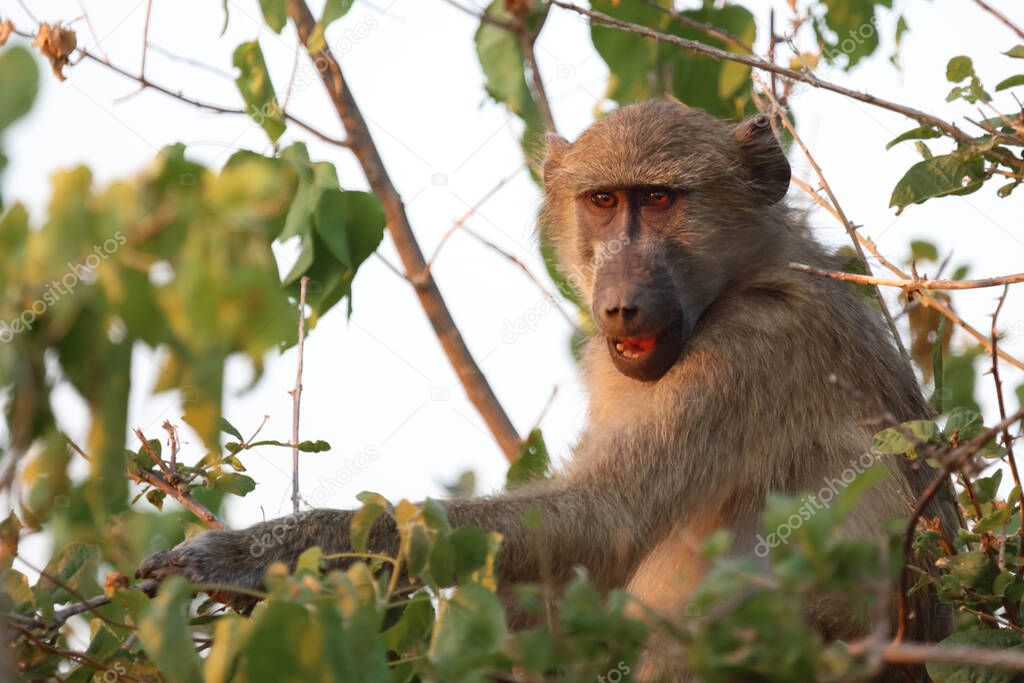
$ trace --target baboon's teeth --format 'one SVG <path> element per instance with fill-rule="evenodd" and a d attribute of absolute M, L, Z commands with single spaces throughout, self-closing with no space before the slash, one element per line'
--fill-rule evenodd
<path fill-rule="evenodd" d="M 621 342 L 616 342 L 615 345 L 616 350 L 620 353 L 624 353 L 624 346 L 622 342 L 620 341 Z"/>

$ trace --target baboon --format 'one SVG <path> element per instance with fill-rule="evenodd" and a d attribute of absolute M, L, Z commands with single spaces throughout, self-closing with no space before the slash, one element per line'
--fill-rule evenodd
<path fill-rule="evenodd" d="M 497 568 L 503 586 L 543 580 L 564 584 L 581 565 L 600 589 L 622 587 L 668 615 L 681 614 L 690 591 L 706 570 L 697 551 L 703 538 L 722 527 L 734 532 L 733 553 L 754 556 L 762 508 L 769 493 L 814 490 L 854 466 L 870 449 L 872 428 L 864 422 L 885 413 L 901 421 L 927 417 L 929 410 L 912 371 L 877 314 L 851 286 L 791 271 L 790 261 L 832 268 L 837 260 L 811 237 L 802 217 L 785 204 L 791 169 L 766 117 L 759 116 L 734 126 L 673 100 L 659 99 L 619 109 L 594 123 L 574 142 L 550 138 L 543 170 L 545 189 L 540 228 L 556 248 L 563 270 L 590 302 L 597 332 L 585 347 L 580 367 L 590 394 L 587 423 L 570 462 L 554 480 L 493 496 L 444 502 L 452 525 L 472 525 L 504 535 Z M 152 578 L 178 572 L 197 582 L 259 587 L 269 562 L 293 563 L 302 550 L 318 544 L 327 554 L 349 550 L 350 511 L 320 509 L 238 531 L 209 531 L 145 560 L 138 574 Z M 885 519 L 905 515 L 934 472 L 895 458 L 886 460 L 891 473 L 852 514 L 843 532 L 854 538 L 883 539 Z M 907 638 L 936 640 L 952 628 L 925 590 L 918 593 Z M 809 616 L 829 639 L 863 636 L 871 628 L 828 601 Z M 370 534 L 372 550 L 395 553 L 398 541 L 392 521 L 382 518 Z M 682 680 L 684 674 L 653 658 L 642 666 L 652 679 Z M 535 508 L 541 511 L 543 542 L 521 525 L 523 514 Z M 254 543 L 284 523 L 289 530 L 279 542 L 253 554 Z M 938 502 L 932 511 L 952 530 L 957 522 L 953 504 Z"/>

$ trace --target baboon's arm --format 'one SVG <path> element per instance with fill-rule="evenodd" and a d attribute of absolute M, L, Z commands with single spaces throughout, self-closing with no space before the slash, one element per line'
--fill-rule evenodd
<path fill-rule="evenodd" d="M 444 501 L 452 526 L 471 525 L 504 535 L 497 568 L 501 579 L 510 583 L 545 580 L 561 583 L 571 577 L 574 566 L 583 565 L 600 585 L 617 585 L 625 579 L 636 559 L 643 530 L 630 510 L 623 507 L 623 496 L 558 480 L 498 496 Z M 148 557 L 139 568 L 139 576 L 157 578 L 180 573 L 197 583 L 211 583 L 256 588 L 261 586 L 266 568 L 275 560 L 293 566 L 298 556 L 308 547 L 319 546 L 328 554 L 350 551 L 349 532 L 353 511 L 319 509 L 261 523 L 240 531 L 208 531 L 166 551 Z M 370 551 L 391 554 L 397 552 L 399 538 L 392 519 L 383 516 L 374 526 L 369 541 Z M 523 516 L 535 508 L 540 514 L 540 526 L 523 525 Z"/>

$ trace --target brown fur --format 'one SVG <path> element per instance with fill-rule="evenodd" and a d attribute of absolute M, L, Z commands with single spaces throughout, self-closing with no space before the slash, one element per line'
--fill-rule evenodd
<path fill-rule="evenodd" d="M 710 116 L 665 99 L 621 109 L 593 125 L 574 143 L 550 140 L 542 228 L 558 249 L 563 266 L 586 296 L 594 296 L 594 281 L 605 265 L 598 256 L 601 248 L 581 232 L 579 196 L 594 190 L 659 186 L 686 190 L 671 230 L 639 232 L 630 242 L 635 257 L 668 269 L 677 288 L 688 282 L 706 302 L 677 362 L 657 381 L 637 381 L 617 371 L 600 336 L 589 342 L 581 367 L 591 395 L 588 422 L 568 468 L 552 482 L 496 496 L 445 503 L 453 525 L 470 524 L 505 535 L 498 570 L 505 585 L 542 579 L 562 583 L 581 565 L 601 588 L 625 587 L 671 617 L 682 615 L 689 591 L 705 570 L 695 549 L 708 534 L 722 527 L 735 531 L 734 553 L 752 553 L 766 495 L 820 489 L 825 479 L 838 476 L 870 448 L 871 430 L 861 423 L 886 411 L 901 421 L 929 414 L 909 364 L 899 354 L 877 314 L 848 286 L 790 271 L 791 260 L 831 268 L 834 260 L 811 238 L 802 222 L 780 200 L 789 179 L 785 158 L 761 119 L 734 128 Z M 320 510 L 238 531 L 210 532 L 144 562 L 142 575 L 189 574 L 194 580 L 258 586 L 269 560 L 292 561 L 305 548 L 318 543 L 327 553 L 347 550 L 349 512 Z M 856 537 L 882 539 L 884 519 L 904 515 L 932 474 L 892 458 L 890 475 L 852 515 L 845 532 Z M 948 633 L 951 622 L 922 590 L 908 638 L 933 640 Z M 835 611 L 814 616 L 831 639 L 865 635 L 869 625 Z M 649 676 L 683 677 L 675 663 L 654 658 L 644 664 Z M 543 538 L 520 527 L 521 515 L 535 506 L 543 513 Z M 395 550 L 394 529 L 380 524 L 372 539 L 379 550 Z M 935 509 L 950 529 L 956 522 L 952 508 Z M 686 253 L 685 267 L 672 259 Z"/>

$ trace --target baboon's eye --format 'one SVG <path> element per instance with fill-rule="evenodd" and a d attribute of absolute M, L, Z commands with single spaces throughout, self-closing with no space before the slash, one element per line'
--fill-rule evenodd
<path fill-rule="evenodd" d="M 607 192 L 595 192 L 590 195 L 590 201 L 596 206 L 603 209 L 612 208 L 617 205 L 618 201 L 614 194 Z"/>
<path fill-rule="evenodd" d="M 660 207 L 668 205 L 672 199 L 671 194 L 668 190 L 660 189 L 655 189 L 645 192 L 642 198 L 642 204 L 646 206 Z"/>

